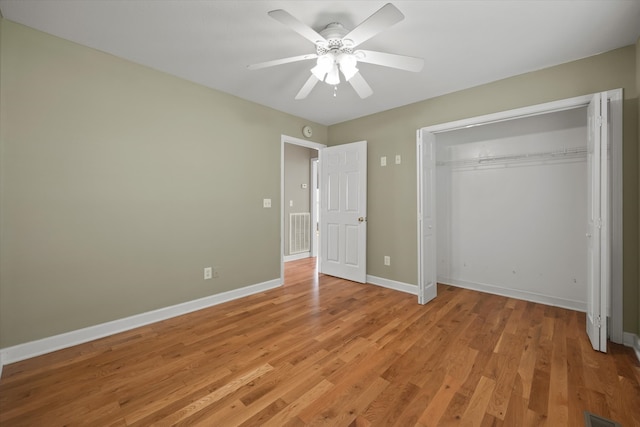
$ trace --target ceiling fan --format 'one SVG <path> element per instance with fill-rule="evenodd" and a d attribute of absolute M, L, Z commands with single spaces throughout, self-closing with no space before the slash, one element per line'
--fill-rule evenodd
<path fill-rule="evenodd" d="M 295 97 L 296 100 L 305 99 L 318 82 L 322 81 L 335 87 L 340 83 L 340 73 L 347 80 L 362 99 L 371 95 L 374 91 L 360 74 L 357 66 L 358 62 L 374 64 L 414 72 L 418 72 L 422 69 L 424 61 L 420 58 L 406 56 L 366 50 L 356 49 L 360 44 L 373 37 L 385 29 L 403 20 L 405 16 L 389 2 L 351 31 L 345 29 L 342 24 L 335 22 L 329 24 L 319 33 L 303 23 L 287 12 L 281 9 L 268 12 L 270 16 L 315 44 L 317 53 L 290 57 L 249 65 L 249 69 L 253 70 L 305 60 L 316 59 L 316 64 L 311 70 L 311 75 Z"/>

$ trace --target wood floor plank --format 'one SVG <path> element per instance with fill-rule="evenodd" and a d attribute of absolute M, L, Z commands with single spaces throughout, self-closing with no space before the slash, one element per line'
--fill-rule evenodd
<path fill-rule="evenodd" d="M 566 363 L 567 359 L 565 323 L 556 317 L 555 325 L 553 336 L 552 356 L 550 369 L 549 384 L 548 423 L 551 425 L 568 425 L 568 376 Z"/>
<path fill-rule="evenodd" d="M 447 376 L 439 389 L 427 405 L 425 409 L 418 420 L 418 424 L 425 426 L 435 426 L 439 425 L 440 420 L 461 385 L 459 379 L 451 376 Z"/>
<path fill-rule="evenodd" d="M 298 398 L 293 401 L 278 413 L 263 423 L 263 427 L 278 427 L 284 424 L 286 421 L 295 417 L 305 408 L 321 396 L 329 392 L 335 385 L 323 378 L 319 383 L 312 387 Z"/>
<path fill-rule="evenodd" d="M 461 424 L 468 426 L 478 426 L 482 425 L 488 404 L 495 388 L 496 381 L 483 376 L 481 377 L 477 387 L 467 407 L 461 417 Z"/>
<path fill-rule="evenodd" d="M 404 426 L 582 426 L 584 410 L 615 420 L 626 427 L 640 425 L 640 366 L 632 350 L 610 342 L 608 355 L 593 351 L 584 330 L 584 313 L 438 284 L 438 297 L 424 306 L 417 304 L 416 296 L 368 284 L 356 283 L 318 274 L 315 258 L 286 263 L 284 286 L 81 345 L 6 366 L 0 379 L 0 426 L 62 426 L 69 425 L 116 426 L 182 425 L 223 426 Z"/>

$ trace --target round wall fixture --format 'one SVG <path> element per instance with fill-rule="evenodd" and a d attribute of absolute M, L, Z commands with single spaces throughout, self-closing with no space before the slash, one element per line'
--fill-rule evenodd
<path fill-rule="evenodd" d="M 308 138 L 312 136 L 313 132 L 311 127 L 309 126 L 305 126 L 302 128 L 302 132 L 304 136 Z"/>

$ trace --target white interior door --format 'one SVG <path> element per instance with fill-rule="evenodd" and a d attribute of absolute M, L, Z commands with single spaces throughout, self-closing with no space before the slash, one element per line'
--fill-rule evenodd
<path fill-rule="evenodd" d="M 367 209 L 366 203 L 367 181 L 367 141 L 362 141 L 322 149 L 319 153 L 320 179 L 320 272 L 362 283 L 366 283 L 366 245 L 367 225 L 366 221 Z"/>
<path fill-rule="evenodd" d="M 588 219 L 587 230 L 588 260 L 586 329 L 592 345 L 595 350 L 606 352 L 607 338 L 607 312 L 610 283 L 609 277 L 609 236 L 608 199 L 609 195 L 608 170 L 608 101 L 606 92 L 594 95 L 588 107 Z"/>
<path fill-rule="evenodd" d="M 419 129 L 418 134 L 417 155 L 418 163 L 417 167 L 418 173 L 418 229 L 419 237 L 418 241 L 419 267 L 419 286 L 418 295 L 420 304 L 425 304 L 437 296 L 436 240 L 436 220 L 435 216 L 436 208 L 435 192 L 436 188 L 436 167 L 435 134 Z"/>

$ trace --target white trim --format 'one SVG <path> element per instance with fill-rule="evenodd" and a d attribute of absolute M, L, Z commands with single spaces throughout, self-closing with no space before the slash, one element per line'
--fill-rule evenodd
<path fill-rule="evenodd" d="M 438 283 L 488 293 L 542 304 L 564 308 L 582 312 L 586 312 L 586 302 L 572 300 L 530 292 L 529 291 L 519 290 L 492 285 L 460 280 L 447 279 L 438 277 Z"/>
<path fill-rule="evenodd" d="M 611 321 L 610 330 L 610 340 L 616 343 L 623 342 L 623 259 L 623 239 L 622 208 L 623 204 L 622 149 L 623 144 L 622 139 L 622 111 L 623 95 L 622 88 L 606 92 L 610 103 L 610 114 L 611 119 L 610 128 L 612 132 L 610 139 L 610 147 L 611 165 L 610 169 L 611 181 L 610 199 L 612 210 L 610 214 L 610 231 L 611 235 L 610 258 L 611 288 L 609 317 Z"/>
<path fill-rule="evenodd" d="M 446 132 L 471 127 L 495 123 L 539 115 L 554 112 L 577 108 L 588 105 L 592 98 L 592 95 L 586 95 L 524 107 L 465 119 L 425 127 L 420 129 L 432 133 L 437 133 Z"/>
<path fill-rule="evenodd" d="M 625 346 L 633 348 L 637 359 L 640 363 L 640 337 L 633 333 L 628 332 L 624 332 L 623 335 L 624 336 L 623 343 Z"/>
<path fill-rule="evenodd" d="M 311 257 L 311 253 L 309 252 L 302 252 L 304 253 L 300 253 L 292 255 L 287 255 L 283 257 L 284 263 L 289 262 Z"/>
<path fill-rule="evenodd" d="M 80 344 L 178 316 L 272 289 L 282 285 L 282 280 L 276 279 L 225 292 L 167 307 L 112 321 L 18 345 L 0 349 L 0 361 L 4 364 L 9 364 Z"/>
<path fill-rule="evenodd" d="M 281 238 L 280 245 L 280 260 L 281 258 L 280 267 L 280 279 L 284 282 L 284 268 L 285 258 L 284 254 L 285 230 L 285 216 L 284 214 L 285 210 L 284 189 L 284 174 L 285 170 L 284 165 L 284 150 L 285 144 L 290 144 L 297 145 L 318 150 L 328 147 L 326 145 L 306 140 L 285 135 L 281 135 L 281 149 L 280 158 L 281 172 L 280 195 L 280 216 L 281 220 L 280 229 Z"/>
<path fill-rule="evenodd" d="M 366 278 L 367 283 L 407 293 L 414 295 L 418 295 L 418 290 L 416 285 L 409 284 L 392 280 L 374 276 L 370 275 L 367 275 Z"/>
<path fill-rule="evenodd" d="M 319 221 L 318 214 L 318 203 L 319 203 L 317 191 L 318 186 L 319 158 L 315 157 L 310 159 L 310 165 L 311 175 L 310 179 L 311 183 L 310 190 L 310 197 L 311 229 L 311 242 L 310 257 L 317 257 L 318 239 L 317 226 Z"/>
<path fill-rule="evenodd" d="M 426 293 L 424 289 L 424 277 L 423 246 L 424 241 L 423 232 L 423 220 L 422 216 L 423 202 L 423 193 L 422 195 L 424 178 L 423 155 L 423 149 L 422 132 L 418 128 L 416 136 L 417 144 L 416 142 L 417 178 L 416 194 L 417 208 L 417 231 L 418 235 L 417 244 L 418 266 L 418 286 L 417 295 L 419 304 L 423 304 L 425 299 Z M 437 292 L 437 284 L 436 286 L 436 294 Z"/>

